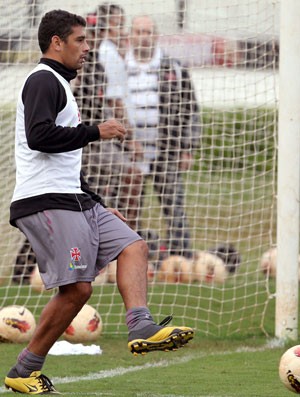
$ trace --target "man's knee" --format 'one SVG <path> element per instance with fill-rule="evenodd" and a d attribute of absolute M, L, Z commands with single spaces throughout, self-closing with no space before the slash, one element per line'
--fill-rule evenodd
<path fill-rule="evenodd" d="M 122 252 L 121 255 L 126 255 L 138 257 L 146 261 L 148 261 L 148 257 L 149 251 L 147 243 L 143 240 L 139 240 L 135 242 L 126 247 Z"/>
<path fill-rule="evenodd" d="M 92 293 L 92 287 L 91 283 L 83 282 L 85 283 L 81 282 L 83 283 L 79 283 L 75 284 L 79 287 L 79 292 L 82 297 L 82 298 L 85 302 L 91 297 Z"/>
<path fill-rule="evenodd" d="M 82 304 L 86 303 L 92 294 L 92 287 L 91 283 L 85 282 L 80 282 L 72 284 L 63 286 L 59 288 L 60 292 L 60 293 L 67 294 L 71 297 L 72 300 L 77 301 L 77 302 Z"/>

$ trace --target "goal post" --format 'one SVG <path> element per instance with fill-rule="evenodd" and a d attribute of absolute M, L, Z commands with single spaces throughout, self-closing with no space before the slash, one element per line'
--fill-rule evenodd
<path fill-rule="evenodd" d="M 280 30 L 279 101 L 278 152 L 278 178 L 277 253 L 276 306 L 276 334 L 277 338 L 298 340 L 298 308 L 299 266 L 299 237 L 300 169 L 300 81 L 299 77 L 300 63 L 300 44 L 299 40 L 300 34 L 300 2 L 296 0 L 281 1 L 280 18 Z"/>
<path fill-rule="evenodd" d="M 123 199 L 121 213 L 132 216 L 138 208 L 138 220 L 150 251 L 148 293 L 151 312 L 157 321 L 172 313 L 176 322 L 194 327 L 199 335 L 222 337 L 264 335 L 296 339 L 298 317 L 299 187 L 299 94 L 299 0 L 111 0 L 124 9 L 126 33 L 130 34 L 132 22 L 137 15 L 149 15 L 155 23 L 163 58 L 164 74 L 159 69 L 161 59 L 155 58 L 151 68 L 136 63 L 132 52 L 128 53 L 130 40 L 116 40 L 124 43 L 119 56 L 127 55 L 125 68 L 130 75 L 129 87 L 135 103 L 135 116 L 145 117 L 145 123 L 136 122 L 137 129 L 132 130 L 137 141 L 152 136 L 152 149 L 144 145 L 153 162 L 150 166 L 139 160 L 135 164 L 146 176 L 140 201 L 134 201 L 140 193 L 139 175 L 126 174 L 123 160 L 128 153 L 99 152 L 104 142 L 90 144 L 90 151 L 85 151 L 84 163 L 88 176 L 110 208 Z M 15 304 L 26 305 L 37 317 L 54 292 L 46 292 L 32 281 L 36 276 L 35 257 L 20 231 L 8 225 L 9 207 L 15 181 L 14 148 L 14 129 L 16 100 L 24 79 L 39 61 L 40 53 L 37 41 L 37 28 L 42 15 L 49 10 L 61 8 L 84 16 L 88 21 L 87 36 L 89 41 L 107 18 L 99 17 L 99 7 L 107 0 L 91 0 L 87 2 L 64 0 L 62 8 L 61 0 L 7 0 L 0 13 L 0 171 L 2 178 L 0 197 L 0 307 Z M 108 67 L 91 62 L 88 72 L 88 60 L 71 85 L 79 105 L 83 122 L 95 121 L 101 109 L 107 116 L 113 112 L 108 103 L 114 103 L 108 96 Z M 103 321 L 103 334 L 123 334 L 127 332 L 124 322 L 125 309 L 116 284 L 116 263 L 112 263 L 107 273 L 103 272 L 94 285 L 94 292 L 90 302 L 99 312 Z M 167 202 L 180 203 L 183 215 L 175 225 L 174 206 L 162 208 L 159 174 L 161 162 L 157 153 L 149 153 L 153 148 L 161 150 L 161 142 L 153 142 L 158 124 L 163 118 L 168 141 L 177 143 L 177 134 L 189 138 L 189 149 L 194 144 L 191 169 L 181 167 L 183 158 L 188 163 L 183 140 L 174 148 L 172 162 L 177 178 L 162 189 L 168 193 Z M 189 230 L 177 240 L 182 243 L 188 241 L 193 255 L 191 264 L 178 259 L 162 264 L 163 259 L 170 253 L 170 230 Z M 147 78 L 145 86 L 135 85 L 135 78 L 141 71 Z M 137 94 L 146 89 L 152 93 L 141 101 Z M 158 108 L 170 111 L 167 117 L 158 118 Z M 170 95 L 162 99 L 157 87 Z M 183 124 L 189 128 L 178 131 L 175 127 Z M 277 247 L 278 266 L 272 254 Z M 280 34 L 281 55 L 279 76 L 279 38 Z M 100 156 L 108 162 L 100 165 Z M 179 96 L 176 88 L 182 83 Z M 163 168 L 160 176 L 166 180 Z"/>

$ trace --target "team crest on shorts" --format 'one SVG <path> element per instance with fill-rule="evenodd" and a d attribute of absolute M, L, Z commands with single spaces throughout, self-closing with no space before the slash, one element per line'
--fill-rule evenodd
<path fill-rule="evenodd" d="M 83 269 L 87 268 L 87 265 L 82 264 L 81 259 L 81 253 L 79 248 L 78 247 L 74 247 L 70 249 L 71 262 L 69 264 L 69 270 Z"/>

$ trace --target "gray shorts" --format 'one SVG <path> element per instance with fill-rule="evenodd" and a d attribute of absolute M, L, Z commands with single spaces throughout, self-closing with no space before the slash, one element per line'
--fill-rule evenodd
<path fill-rule="evenodd" d="M 92 282 L 99 272 L 103 268 L 110 262 L 118 257 L 124 248 L 136 241 L 141 240 L 141 237 L 116 216 L 98 204 L 91 209 L 81 212 L 62 210 L 48 210 L 18 219 L 16 223 L 18 227 L 27 237 L 36 255 L 38 265 L 42 279 L 47 289 L 78 282 Z"/>

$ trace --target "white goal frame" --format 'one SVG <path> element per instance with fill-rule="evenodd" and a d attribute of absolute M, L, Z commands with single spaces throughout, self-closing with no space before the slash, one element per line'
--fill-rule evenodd
<path fill-rule="evenodd" d="M 300 0 L 165 0 L 116 0 L 125 9 L 126 29 L 130 28 L 133 15 L 150 14 L 158 26 L 160 45 L 172 57 L 177 58 L 189 71 L 202 118 L 199 144 L 191 171 L 183 173 L 187 200 L 187 215 L 191 224 L 193 252 L 207 251 L 224 243 L 232 243 L 239 250 L 241 261 L 224 283 L 197 282 L 182 283 L 177 273 L 174 282 L 157 281 L 153 270 L 149 284 L 150 303 L 155 307 L 154 317 L 164 317 L 166 308 L 178 310 L 183 321 L 192 322 L 205 334 L 237 333 L 245 329 L 249 332 L 256 330 L 283 340 L 297 341 L 299 336 L 300 228 L 300 42 Z M 0 229 L 2 238 L 0 242 L 0 308 L 9 304 L 27 304 L 36 315 L 40 310 L 45 296 L 32 290 L 28 277 L 24 284 L 14 282 L 12 274 L 18 256 L 25 237 L 8 223 L 10 202 L 14 185 L 13 142 L 16 97 L 25 77 L 40 58 L 35 32 L 40 16 L 49 9 L 59 8 L 59 0 L 35 1 L 37 2 L 9 0 L 0 14 L 0 126 L 0 166 L 3 182 L 0 197 Z M 124 332 L 122 301 L 114 312 L 115 302 L 110 299 L 111 294 L 120 295 L 112 282 L 108 281 L 97 286 L 95 302 L 100 308 L 104 301 L 104 324 L 117 325 L 117 332 Z M 149 181 L 144 198 L 148 206 L 142 216 L 144 230 L 153 229 L 164 242 L 167 225 Z M 104 0 L 92 0 L 87 4 L 73 0 L 65 0 L 63 8 L 84 16 L 95 11 Z M 261 258 L 274 247 L 277 251 L 277 260 L 269 263 L 269 268 L 261 268 Z M 164 245 L 154 245 L 152 252 L 163 254 Z M 251 329 L 243 325 L 249 318 L 251 323 Z"/>
<path fill-rule="evenodd" d="M 298 279 L 299 233 L 299 227 L 300 157 L 300 113 L 299 109 L 300 99 L 300 81 L 299 77 L 300 63 L 300 45 L 299 41 L 300 33 L 300 2 L 296 0 L 281 1 L 280 20 L 280 62 L 279 85 L 280 95 L 279 118 L 278 151 L 278 184 L 277 225 L 277 250 L 276 308 L 275 336 L 281 339 L 298 340 L 298 295 L 299 283 Z"/>

